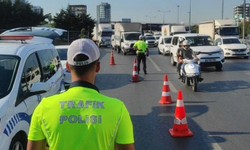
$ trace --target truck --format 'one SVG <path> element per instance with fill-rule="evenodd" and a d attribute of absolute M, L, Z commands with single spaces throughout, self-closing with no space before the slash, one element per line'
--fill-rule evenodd
<path fill-rule="evenodd" d="M 141 23 L 133 22 L 131 23 L 115 23 L 114 26 L 114 35 L 112 36 L 112 40 L 113 46 L 112 46 L 119 54 L 121 50 L 123 54 L 126 55 L 127 53 L 131 53 L 135 54 L 136 52 L 133 48 L 133 46 L 137 40 L 138 40 L 140 35 L 142 35 L 142 25 Z"/>
<path fill-rule="evenodd" d="M 93 30 L 92 36 L 93 34 L 92 40 L 96 43 L 98 47 L 106 47 L 111 46 L 111 36 L 113 33 L 112 25 L 108 23 L 99 23 L 101 24 L 96 24 Z"/>
<path fill-rule="evenodd" d="M 215 40 L 220 37 L 228 36 L 232 36 L 240 38 L 239 37 L 239 30 L 236 24 L 235 20 L 228 19 L 225 19 L 221 20 L 214 20 L 202 22 L 199 23 L 199 33 L 204 34 L 206 34 L 210 36 Z"/>
<path fill-rule="evenodd" d="M 186 30 L 184 25 L 180 24 L 175 24 L 177 25 L 163 25 L 161 28 L 161 35 L 164 36 L 171 36 L 177 34 L 186 33 Z"/>

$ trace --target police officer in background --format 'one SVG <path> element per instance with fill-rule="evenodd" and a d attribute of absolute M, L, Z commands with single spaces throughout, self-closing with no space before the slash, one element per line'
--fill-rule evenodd
<path fill-rule="evenodd" d="M 94 42 L 88 39 L 79 39 L 72 42 L 68 49 L 66 67 L 71 73 L 72 83 L 67 91 L 50 97 L 44 98 L 36 108 L 32 116 L 28 139 L 27 150 L 45 150 L 46 144 L 47 142 L 50 150 L 108 150 L 112 150 L 116 149 L 121 150 L 135 150 L 134 144 L 133 129 L 131 119 L 126 107 L 122 101 L 100 94 L 98 89 L 94 84 L 96 75 L 100 69 L 100 61 L 99 63 L 100 54 L 99 49 Z"/>
<path fill-rule="evenodd" d="M 142 60 L 143 66 L 144 75 L 145 74 L 147 74 L 146 61 L 146 55 L 148 58 L 149 54 L 148 47 L 146 43 L 143 39 L 143 37 L 142 35 L 139 36 L 139 40 L 135 43 L 133 47 L 134 49 L 135 51 L 136 49 L 137 59 L 138 67 L 137 65 L 138 73 L 139 75 L 140 69 L 140 64 Z"/>

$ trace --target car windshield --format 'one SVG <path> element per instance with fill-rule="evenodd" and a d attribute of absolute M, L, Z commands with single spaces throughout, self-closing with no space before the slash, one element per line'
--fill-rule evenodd
<path fill-rule="evenodd" d="M 213 46 L 213 41 L 211 37 L 207 36 L 197 36 L 193 37 L 186 37 L 186 41 L 187 39 L 191 45 L 192 46 Z"/>
<path fill-rule="evenodd" d="M 140 35 L 142 34 L 138 33 L 132 33 L 130 34 L 124 34 L 126 40 L 138 40 Z"/>
<path fill-rule="evenodd" d="M 102 37 L 103 36 L 111 37 L 113 33 L 114 32 L 109 32 L 103 31 L 102 33 Z"/>
<path fill-rule="evenodd" d="M 164 38 L 165 43 L 171 43 L 171 38 Z"/>
<path fill-rule="evenodd" d="M 19 58 L 14 56 L 0 55 L 0 99 L 6 96 L 11 90 L 13 86 L 16 74 L 18 67 L 19 62 L 20 60 Z"/>
<path fill-rule="evenodd" d="M 221 28 L 220 31 L 220 35 L 239 35 L 239 31 L 238 27 L 223 27 L 225 28 Z"/>
<path fill-rule="evenodd" d="M 57 49 L 60 59 L 63 60 L 67 60 L 67 50 L 69 49 L 65 48 L 59 48 Z"/>
<path fill-rule="evenodd" d="M 148 40 L 154 40 L 156 39 L 152 36 L 145 36 L 145 39 Z"/>
<path fill-rule="evenodd" d="M 238 40 L 240 39 L 235 39 L 231 38 L 233 39 L 223 39 L 223 44 L 239 44 L 242 43 Z"/>

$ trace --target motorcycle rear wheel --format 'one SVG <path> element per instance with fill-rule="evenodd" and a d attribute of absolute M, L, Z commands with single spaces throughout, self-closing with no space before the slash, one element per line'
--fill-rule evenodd
<path fill-rule="evenodd" d="M 195 92 L 197 92 L 197 88 L 198 82 L 197 78 L 193 78 L 192 81 L 192 90 Z"/>

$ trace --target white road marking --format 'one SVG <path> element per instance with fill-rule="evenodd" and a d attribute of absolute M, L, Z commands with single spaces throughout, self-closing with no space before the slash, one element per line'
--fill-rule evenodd
<path fill-rule="evenodd" d="M 177 93 L 177 90 L 170 81 L 168 81 L 169 83 L 169 87 L 172 92 Z M 155 67 L 157 71 L 161 71 L 160 67 L 149 57 L 148 58 L 154 66 Z"/>
<path fill-rule="evenodd" d="M 210 147 L 214 150 L 222 150 L 222 149 L 212 136 L 212 135 L 209 134 L 209 132 L 204 132 L 203 136 L 205 136 L 203 138 L 204 142 L 208 144 L 210 146 L 212 146 Z"/>
<path fill-rule="evenodd" d="M 161 70 L 157 64 L 149 57 L 148 58 L 154 66 L 155 67 L 157 71 L 161 71 Z"/>
<path fill-rule="evenodd" d="M 177 90 L 170 81 L 168 81 L 169 83 L 169 87 L 172 92 L 177 93 Z"/>

